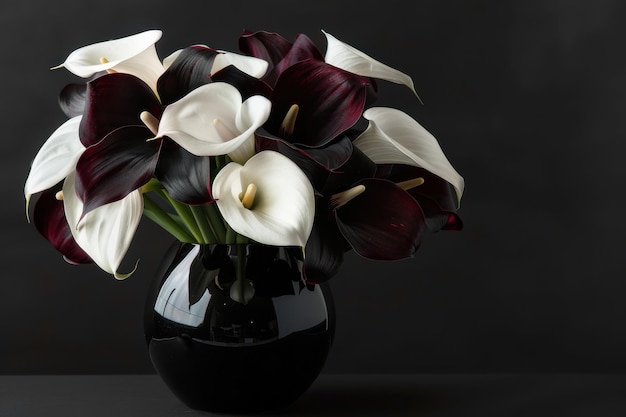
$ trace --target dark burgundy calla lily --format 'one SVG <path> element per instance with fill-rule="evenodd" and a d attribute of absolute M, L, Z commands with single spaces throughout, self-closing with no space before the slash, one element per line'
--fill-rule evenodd
<path fill-rule="evenodd" d="M 457 198 L 453 186 L 446 181 L 424 169 L 419 167 L 397 164 L 382 164 L 377 166 L 377 171 L 376 176 L 380 178 L 385 178 L 397 183 L 421 177 L 425 180 L 422 185 L 409 189 L 408 192 L 419 203 L 422 208 L 426 218 L 426 222 L 429 231 L 434 232 L 440 230 L 447 230 L 460 231 L 463 227 L 463 222 L 456 212 L 457 208 Z"/>
<path fill-rule="evenodd" d="M 150 87 L 139 79 L 129 74 L 114 73 L 99 77 L 87 83 L 86 105 L 79 132 L 80 139 L 84 146 L 88 147 L 97 143 L 109 134 L 120 127 L 142 125 L 140 115 L 143 111 L 147 111 L 157 118 L 161 117 L 163 109 L 158 99 Z"/>
<path fill-rule="evenodd" d="M 316 191 L 322 192 L 325 185 L 331 172 L 338 171 L 349 159 L 353 152 L 354 148 L 350 139 L 345 136 L 322 148 L 299 148 L 285 140 L 270 134 L 263 129 L 259 129 L 256 134 L 256 146 L 257 152 L 264 150 L 272 150 L 280 153 L 286 156 L 298 165 L 301 170 L 305 173 Z"/>
<path fill-rule="evenodd" d="M 164 138 L 155 174 L 171 197 L 186 204 L 195 205 L 207 203 L 214 201 L 210 189 L 211 162 L 209 157 L 200 157 L 192 154 L 172 141 L 168 138 Z"/>
<path fill-rule="evenodd" d="M 363 257 L 374 260 L 399 260 L 413 256 L 419 246 L 426 228 L 425 220 L 421 207 L 407 192 L 390 181 L 372 178 L 359 181 L 354 187 L 364 186 L 363 192 L 337 208 L 333 197 L 323 197 L 318 200 L 313 231 L 307 243 L 304 269 L 308 282 L 319 283 L 331 278 L 341 264 L 345 251 L 351 249 Z"/>
<path fill-rule="evenodd" d="M 77 164 L 77 193 L 84 205 L 84 214 L 102 205 L 119 200 L 146 183 L 155 176 L 162 181 L 163 185 L 173 198 L 188 204 L 199 204 L 213 201 L 208 186 L 210 171 L 209 157 L 195 157 L 166 138 L 148 140 L 155 136 L 140 120 L 139 115 L 144 111 L 148 111 L 159 119 L 162 114 L 162 107 L 152 90 L 141 80 L 126 74 L 109 74 L 88 83 L 87 105 L 80 132 L 81 140 L 87 147 Z M 162 146 L 166 139 L 168 145 Z M 92 143 L 101 136 L 101 140 Z"/>
<path fill-rule="evenodd" d="M 62 189 L 58 186 L 42 192 L 34 205 L 33 214 L 33 222 L 39 233 L 51 243 L 63 256 L 66 261 L 73 264 L 84 264 L 93 263 L 92 260 L 76 242 L 72 235 L 65 216 L 63 201 L 60 201 L 55 198 L 56 193 Z"/>
<path fill-rule="evenodd" d="M 244 53 L 267 61 L 269 65 L 268 70 L 263 78 L 269 85 L 274 85 L 282 72 L 295 63 L 308 59 L 314 59 L 320 61 L 324 60 L 323 55 L 309 37 L 303 34 L 297 35 L 293 43 L 275 32 L 260 31 L 254 32 L 244 31 L 239 40 L 239 50 Z"/>
<path fill-rule="evenodd" d="M 211 70 L 216 56 L 219 52 L 217 50 L 203 46 L 197 45 L 188 47 L 182 50 L 171 65 L 160 77 L 157 83 L 157 87 L 161 100 L 164 105 L 168 105 L 178 100 L 194 89 L 210 82 Z"/>
<path fill-rule="evenodd" d="M 119 200 L 148 182 L 153 177 L 156 168 L 162 141 L 158 140 L 148 141 L 154 136 L 146 126 L 126 126 L 115 130 L 95 145 L 88 147 L 82 154 L 77 163 L 76 193 L 84 204 L 83 215 L 102 205 Z"/>
<path fill-rule="evenodd" d="M 357 184 L 365 186 L 365 191 L 336 210 L 337 225 L 342 234 L 356 252 L 365 258 L 379 260 L 396 260 L 411 257 L 418 248 L 425 230 L 425 219 L 420 205 L 405 191 L 390 181 L 375 179 L 364 179 Z"/>
<path fill-rule="evenodd" d="M 364 78 L 316 60 L 309 59 L 295 64 L 283 72 L 278 80 L 271 96 L 272 110 L 270 117 L 265 127 L 269 132 L 300 146 L 313 147 L 323 146 L 354 125 L 361 117 L 365 103 L 368 81 Z M 295 103 L 299 108 L 292 133 L 285 134 L 281 132 L 281 125 L 289 110 Z"/>

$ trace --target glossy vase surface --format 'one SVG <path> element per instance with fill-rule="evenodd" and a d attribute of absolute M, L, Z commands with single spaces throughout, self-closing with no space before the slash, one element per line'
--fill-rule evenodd
<path fill-rule="evenodd" d="M 304 285 L 301 272 L 301 254 L 297 248 L 280 248 L 257 245 L 203 245 L 179 244 L 172 247 L 165 257 L 146 305 L 145 316 L 145 332 L 150 358 L 157 372 L 175 395 L 191 408 L 214 412 L 231 413 L 258 412 L 283 407 L 293 402 L 308 389 L 322 370 L 332 344 L 334 329 L 334 307 L 328 287 Z M 254 292 L 244 300 L 235 301 L 243 292 L 232 291 L 235 284 Z M 245 270 L 245 281 L 240 277 Z"/>

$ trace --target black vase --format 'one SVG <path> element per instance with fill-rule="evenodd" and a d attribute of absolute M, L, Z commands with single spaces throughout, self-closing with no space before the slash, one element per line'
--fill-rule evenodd
<path fill-rule="evenodd" d="M 145 316 L 145 335 L 151 360 L 157 372 L 175 395 L 189 407 L 212 412 L 233 413 L 259 412 L 283 407 L 293 402 L 307 390 L 321 372 L 332 344 L 335 323 L 332 296 L 327 286 L 306 286 L 301 274 L 302 258 L 300 249 L 272 247 L 260 245 L 206 245 L 176 244 L 165 257 L 146 305 Z"/>

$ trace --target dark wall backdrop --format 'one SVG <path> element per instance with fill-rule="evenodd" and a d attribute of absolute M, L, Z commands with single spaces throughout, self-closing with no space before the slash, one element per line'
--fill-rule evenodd
<path fill-rule="evenodd" d="M 332 283 L 338 310 L 337 340 L 325 371 L 331 373 L 582 371 L 626 372 L 626 290 L 624 258 L 626 225 L 623 219 L 625 166 L 626 63 L 624 53 L 626 3 L 615 0 L 481 0 L 294 1 L 272 0 L 248 2 L 107 0 L 102 2 L 21 0 L 0 5 L 1 196 L 0 215 L 2 227 L 0 318 L 0 373 L 152 373 L 143 340 L 142 309 L 150 278 L 170 238 L 145 220 L 129 253 L 129 263 L 140 257 L 139 272 L 121 283 L 92 266 L 68 266 L 26 220 L 22 190 L 31 160 L 43 142 L 65 119 L 55 102 L 61 87 L 75 79 L 64 70 L 47 70 L 82 45 L 158 27 L 165 33 L 157 48 L 162 57 L 194 42 L 234 51 L 238 35 L 244 29 L 277 31 L 289 38 L 304 31 L 324 49 L 322 29 L 412 76 L 425 105 L 420 105 L 407 89 L 383 82 L 380 103 L 404 109 L 437 136 L 454 166 L 466 177 L 467 187 L 460 212 L 466 225 L 464 232 L 429 235 L 414 260 L 388 264 L 368 261 L 351 254 Z"/>

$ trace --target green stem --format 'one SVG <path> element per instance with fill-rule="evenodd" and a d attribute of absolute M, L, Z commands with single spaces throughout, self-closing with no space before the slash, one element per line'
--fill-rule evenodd
<path fill-rule="evenodd" d="M 174 199 L 164 190 L 158 190 L 159 194 L 162 195 L 173 208 L 179 214 L 185 225 L 198 243 L 202 243 L 203 237 L 191 211 L 190 207 L 186 205 L 181 203 Z"/>
<path fill-rule="evenodd" d="M 220 212 L 219 211 L 215 203 L 210 203 L 202 206 L 205 212 L 205 214 L 212 229 L 213 233 L 216 238 L 218 242 L 226 242 L 226 228 Z"/>
<path fill-rule="evenodd" d="M 206 216 L 206 214 L 202 207 L 197 205 L 191 205 L 190 209 L 193 216 L 202 236 L 203 242 L 201 243 L 216 243 L 217 241 L 212 231 L 212 228 Z"/>
<path fill-rule="evenodd" d="M 225 224 L 226 228 L 225 243 L 229 244 L 236 243 L 236 234 L 234 230 L 226 223 Z"/>
<path fill-rule="evenodd" d="M 193 237 L 188 234 L 169 214 L 155 203 L 151 198 L 144 194 L 144 213 L 146 216 L 172 235 L 181 242 L 192 242 L 194 241 Z"/>

